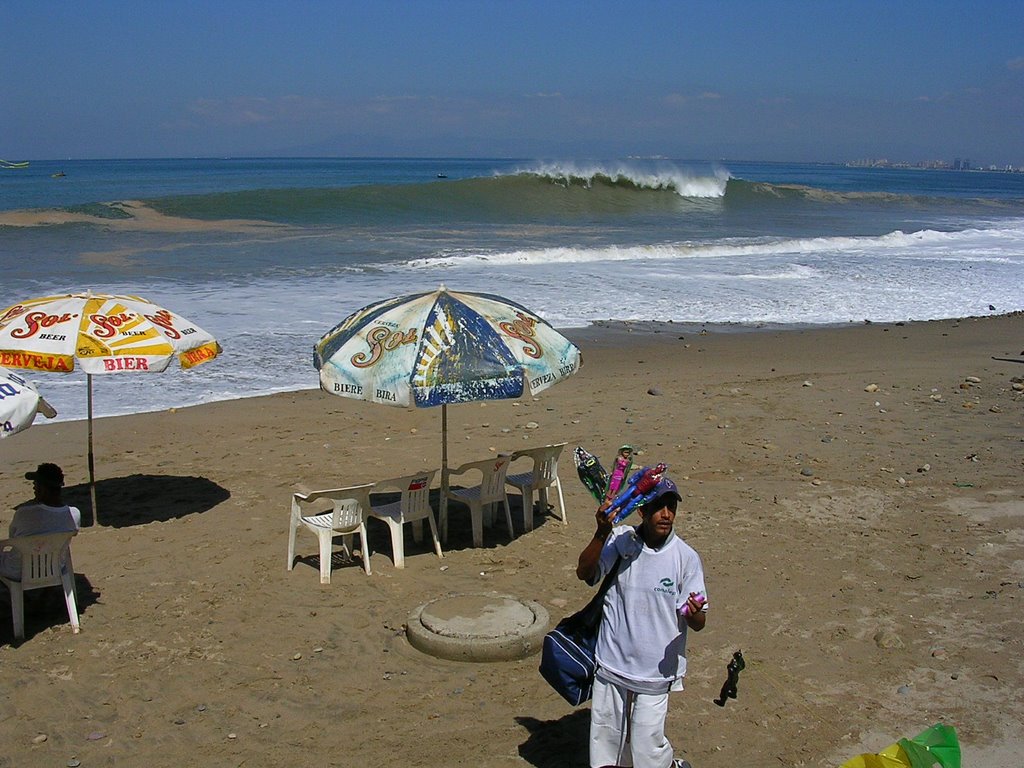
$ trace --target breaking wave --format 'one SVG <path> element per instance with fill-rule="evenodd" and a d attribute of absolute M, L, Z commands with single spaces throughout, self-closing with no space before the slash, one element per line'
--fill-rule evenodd
<path fill-rule="evenodd" d="M 592 248 L 570 246 L 510 251 L 450 251 L 430 257 L 408 260 L 400 268 L 426 269 L 492 265 L 496 266 L 573 264 L 607 262 L 650 262 L 695 259 L 725 259 L 825 253 L 857 255 L 869 254 L 876 258 L 881 257 L 888 251 L 912 252 L 917 248 L 925 248 L 929 259 L 941 258 L 963 262 L 1009 263 L 1011 259 L 1003 252 L 1003 241 L 1018 243 L 1024 236 L 1024 221 L 1020 226 L 987 230 L 974 229 L 952 232 L 929 230 L 907 233 L 896 231 L 876 237 L 821 237 L 792 239 L 778 238 L 745 238 L 719 239 L 709 243 L 672 243 L 648 245 L 598 247 Z M 935 246 L 943 247 L 937 254 Z"/>
<path fill-rule="evenodd" d="M 709 174 L 686 170 L 670 165 L 648 169 L 627 164 L 611 165 L 599 164 L 583 166 L 572 163 L 551 163 L 527 167 L 518 171 L 518 175 L 531 176 L 558 186 L 592 189 L 598 187 L 612 187 L 640 191 L 670 191 L 682 197 L 693 198 L 721 198 L 725 196 L 727 184 L 731 176 L 725 168 L 716 168 Z"/>

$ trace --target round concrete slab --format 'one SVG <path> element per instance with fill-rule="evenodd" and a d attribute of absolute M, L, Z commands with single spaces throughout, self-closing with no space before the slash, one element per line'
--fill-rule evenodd
<path fill-rule="evenodd" d="M 450 594 L 422 605 L 411 612 L 407 625 L 407 636 L 411 644 L 420 651 L 438 657 L 453 660 L 483 662 L 521 659 L 539 651 L 548 626 L 549 614 L 538 602 L 521 600 L 512 596 L 492 593 Z"/>

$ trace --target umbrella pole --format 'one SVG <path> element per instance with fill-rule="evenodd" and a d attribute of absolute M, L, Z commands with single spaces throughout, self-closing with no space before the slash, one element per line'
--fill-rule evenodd
<path fill-rule="evenodd" d="M 93 439 L 93 401 L 92 378 L 92 374 L 87 374 L 88 387 L 87 392 L 88 422 L 88 465 L 90 492 L 93 515 L 93 525 L 99 525 L 96 495 L 94 464 Z"/>
<path fill-rule="evenodd" d="M 439 519 L 441 538 L 442 542 L 447 543 L 447 506 L 449 485 L 448 472 L 447 437 L 447 408 L 446 404 L 442 403 L 442 456 L 441 479 L 441 491 L 439 507 Z"/>

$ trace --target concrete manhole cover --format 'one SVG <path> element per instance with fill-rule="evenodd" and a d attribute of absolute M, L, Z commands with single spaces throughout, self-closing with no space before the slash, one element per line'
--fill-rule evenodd
<path fill-rule="evenodd" d="M 487 593 L 451 594 L 417 607 L 410 615 L 407 625 L 407 636 L 411 644 L 420 651 L 437 657 L 454 660 L 484 662 L 522 659 L 539 651 L 549 623 L 549 614 L 538 602 L 519 599 L 508 595 Z"/>

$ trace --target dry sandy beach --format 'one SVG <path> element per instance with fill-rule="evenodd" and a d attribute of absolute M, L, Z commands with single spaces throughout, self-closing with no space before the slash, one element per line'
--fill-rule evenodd
<path fill-rule="evenodd" d="M 1024 356 L 1024 314 L 1010 316 L 826 329 L 702 334 L 673 327 L 614 324 L 571 332 L 585 354 L 580 374 L 534 399 L 450 407 L 451 464 L 545 443 L 581 444 L 609 463 L 620 442 L 633 443 L 645 464 L 665 461 L 685 497 L 676 528 L 703 556 L 711 606 L 706 630 L 690 638 L 687 690 L 672 697 L 668 726 L 673 745 L 697 767 L 834 766 L 940 721 L 957 727 L 967 767 L 1016 768 L 1024 751 L 1024 549 L 1024 392 L 1013 386 L 1024 366 L 991 358 Z M 592 534 L 594 504 L 577 479 L 567 452 L 561 467 L 570 524 L 538 513 L 533 532 L 522 535 L 520 497 L 511 494 L 517 536 L 510 542 L 502 525 L 485 531 L 484 548 L 471 548 L 468 515 L 456 507 L 443 561 L 406 534 L 407 568 L 395 570 L 385 526 L 370 520 L 372 576 L 355 563 L 337 563 L 329 586 L 318 584 L 315 538 L 300 530 L 295 571 L 285 571 L 290 492 L 368 482 L 440 464 L 440 412 L 386 408 L 311 391 L 98 421 L 95 430 L 101 525 L 85 528 L 73 542 L 83 632 L 72 636 L 61 601 L 30 594 L 26 642 L 13 646 L 6 591 L 0 599 L 0 765 L 295 766 L 586 766 L 588 709 L 571 710 L 537 675 L 537 659 L 484 664 L 440 660 L 419 653 L 406 642 L 402 623 L 416 606 L 449 593 L 491 591 L 539 601 L 555 619 L 580 607 L 591 593 L 573 574 L 577 554 Z M 32 495 L 23 473 L 42 461 L 57 461 L 68 475 L 68 500 L 87 509 L 84 422 L 48 424 L 0 443 L 3 531 L 13 506 Z M 714 704 L 734 649 L 746 657 L 737 699 L 721 709 Z"/>

